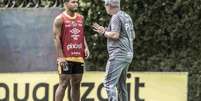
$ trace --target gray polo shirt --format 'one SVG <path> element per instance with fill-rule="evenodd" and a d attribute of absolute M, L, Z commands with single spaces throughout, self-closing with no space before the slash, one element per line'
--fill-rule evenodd
<path fill-rule="evenodd" d="M 108 38 L 107 41 L 107 48 L 109 55 L 109 59 L 114 59 L 129 62 L 131 62 L 133 57 L 133 42 L 135 31 L 134 33 L 133 23 L 131 17 L 129 15 L 122 11 L 117 11 L 119 12 L 114 15 L 113 15 L 110 21 L 109 25 L 107 29 L 107 31 L 112 32 L 116 32 L 120 33 L 119 39 L 116 40 Z"/>

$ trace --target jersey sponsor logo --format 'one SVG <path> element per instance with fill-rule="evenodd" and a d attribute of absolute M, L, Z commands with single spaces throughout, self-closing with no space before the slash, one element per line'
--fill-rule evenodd
<path fill-rule="evenodd" d="M 66 20 L 67 21 L 63 21 L 66 23 L 70 23 L 70 21 Z"/>
<path fill-rule="evenodd" d="M 71 27 L 71 25 L 69 24 L 65 24 L 65 27 Z"/>
<path fill-rule="evenodd" d="M 70 30 L 70 33 L 72 33 L 71 37 L 75 40 L 78 40 L 78 37 L 81 35 L 77 34 L 81 32 L 79 29 L 75 28 L 74 28 Z"/>
<path fill-rule="evenodd" d="M 72 55 L 81 55 L 81 53 L 79 52 L 71 52 Z"/>
<path fill-rule="evenodd" d="M 77 22 L 77 24 L 75 21 L 69 22 L 71 21 L 65 21 L 65 27 L 72 27 L 83 26 L 82 23 Z"/>
<path fill-rule="evenodd" d="M 74 21 L 72 21 L 72 26 L 75 27 L 77 26 L 77 23 Z"/>
<path fill-rule="evenodd" d="M 78 37 L 81 35 L 71 35 L 71 38 L 75 39 L 73 40 L 78 40 Z"/>
<path fill-rule="evenodd" d="M 81 23 L 82 23 L 82 20 L 79 20 L 76 22 Z"/>
<path fill-rule="evenodd" d="M 84 26 L 80 23 L 77 25 L 80 27 Z"/>
<path fill-rule="evenodd" d="M 82 44 L 81 43 L 79 44 L 71 44 L 73 43 L 67 45 L 67 50 L 74 49 L 81 49 L 82 48 Z"/>

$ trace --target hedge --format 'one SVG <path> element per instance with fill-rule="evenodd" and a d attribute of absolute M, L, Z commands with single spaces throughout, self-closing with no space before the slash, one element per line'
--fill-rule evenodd
<path fill-rule="evenodd" d="M 199 0 L 194 1 L 188 0 L 126 0 L 122 0 L 122 4 L 121 6 L 123 10 L 130 14 L 134 22 L 136 35 L 136 39 L 134 42 L 134 49 L 135 53 L 134 58 L 129 70 L 132 71 L 151 71 L 174 72 L 189 72 L 188 101 L 201 101 L 201 1 Z M 88 70 L 104 70 L 106 62 L 108 57 L 106 49 L 106 38 L 96 37 L 96 33 L 92 31 L 91 26 L 92 22 L 97 22 L 105 26 L 107 26 L 110 16 L 107 15 L 104 8 L 104 3 L 100 0 L 82 0 L 82 2 L 80 5 L 80 9 L 81 13 L 85 16 L 86 22 L 86 28 L 87 40 L 89 44 L 91 55 L 90 59 L 87 62 Z"/>
<path fill-rule="evenodd" d="M 135 53 L 134 58 L 129 70 L 132 71 L 150 71 L 173 72 L 189 72 L 188 101 L 201 101 L 201 0 L 121 0 L 121 4 L 122 10 L 126 11 L 132 18 L 135 26 L 136 38 L 134 42 L 134 49 Z M 97 33 L 93 32 L 91 26 L 92 22 L 97 22 L 105 26 L 107 26 L 110 16 L 107 15 L 105 11 L 103 0 L 79 0 L 80 4 L 79 11 L 84 15 L 85 19 L 85 30 L 91 54 L 90 58 L 86 61 L 87 70 L 105 70 L 105 65 L 108 57 L 106 49 L 106 39 L 101 37 L 97 37 Z M 26 6 L 21 6 L 22 7 L 44 7 L 44 5 L 49 4 L 49 5 L 45 7 L 60 7 L 62 2 L 54 2 L 62 0 L 35 0 L 38 1 L 43 1 L 41 2 L 35 2 L 39 4 L 32 5 Z M 17 7 L 21 4 L 17 2 L 15 6 L 10 5 L 5 7 Z M 6 3 L 9 4 L 8 0 L 2 0 Z M 4 7 L 4 6 L 1 2 L 0 7 Z M 16 0 L 21 2 L 24 0 Z"/>

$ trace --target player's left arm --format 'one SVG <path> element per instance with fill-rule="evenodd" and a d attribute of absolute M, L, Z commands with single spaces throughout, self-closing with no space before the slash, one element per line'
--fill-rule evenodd
<path fill-rule="evenodd" d="M 85 56 L 86 60 L 88 58 L 90 54 L 88 46 L 86 39 L 86 36 L 84 36 L 84 44 L 85 50 L 84 48 Z M 85 20 L 84 22 L 84 16 L 82 16 L 83 21 L 83 25 L 86 25 L 84 24 Z"/>
<path fill-rule="evenodd" d="M 90 54 L 87 42 L 86 43 L 86 38 L 84 36 L 84 40 L 85 50 L 85 54 L 86 60 L 88 58 Z"/>

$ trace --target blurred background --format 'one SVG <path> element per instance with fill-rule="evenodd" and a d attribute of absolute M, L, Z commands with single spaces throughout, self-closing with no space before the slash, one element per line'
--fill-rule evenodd
<path fill-rule="evenodd" d="M 133 18 L 136 35 L 136 39 L 134 42 L 135 55 L 132 63 L 130 66 L 129 71 L 145 71 L 168 72 L 189 72 L 188 101 L 201 101 L 201 0 L 121 0 L 121 4 L 122 10 L 126 11 Z M 56 64 L 55 61 L 55 50 L 53 43 L 52 25 L 54 17 L 60 13 L 63 9 L 62 0 L 0 0 L 0 72 L 19 72 L 42 71 L 55 71 Z M 85 32 L 87 36 L 87 40 L 91 54 L 90 58 L 86 62 L 86 69 L 90 71 L 104 71 L 106 62 L 108 57 L 106 49 L 106 38 L 96 37 L 96 33 L 92 31 L 91 24 L 94 22 L 107 26 L 110 16 L 107 15 L 104 8 L 104 4 L 102 0 L 79 0 L 79 11 L 85 18 Z"/>

